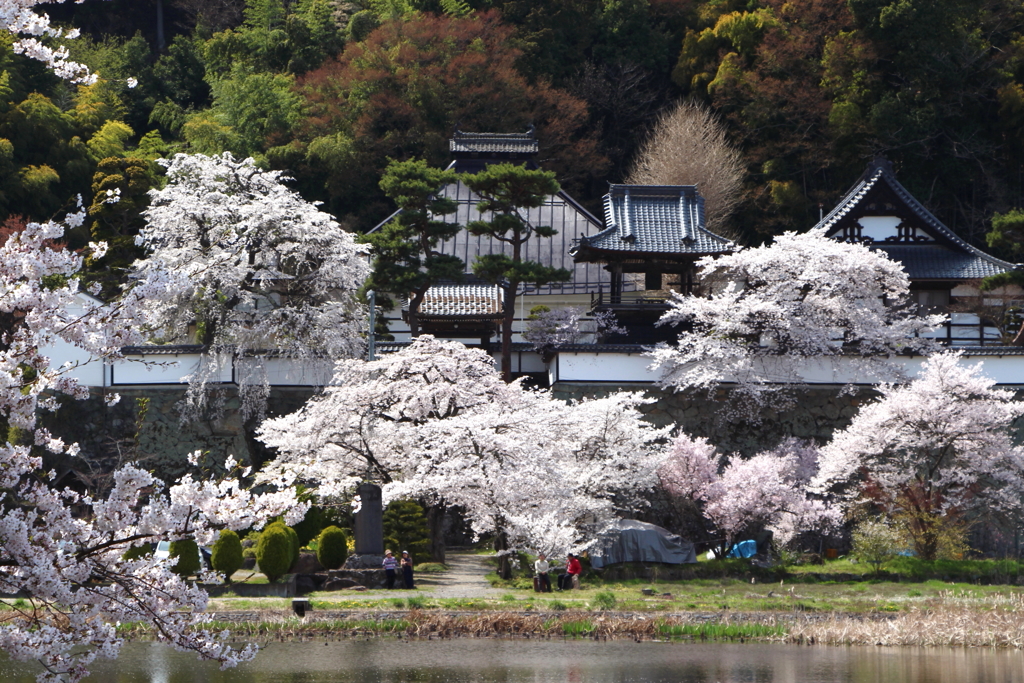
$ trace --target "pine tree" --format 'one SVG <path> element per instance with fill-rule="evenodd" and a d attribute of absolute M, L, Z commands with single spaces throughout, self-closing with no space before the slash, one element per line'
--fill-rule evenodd
<path fill-rule="evenodd" d="M 553 172 L 529 169 L 509 163 L 491 165 L 477 174 L 464 176 L 462 182 L 481 198 L 476 208 L 483 214 L 491 213 L 490 219 L 471 221 L 466 228 L 473 234 L 491 236 L 511 249 L 511 253 L 489 254 L 478 257 L 473 266 L 473 271 L 478 277 L 503 287 L 505 295 L 505 304 L 502 334 L 502 376 L 507 381 L 511 381 L 511 341 L 515 307 L 519 286 L 523 284 L 542 285 L 569 280 L 572 275 L 568 270 L 546 266 L 534 261 L 525 261 L 522 256 L 523 245 L 532 237 L 552 237 L 558 232 L 550 227 L 530 224 L 524 210 L 541 207 L 547 198 L 561 190 Z"/>
<path fill-rule="evenodd" d="M 435 217 L 454 214 L 456 207 L 455 201 L 435 195 L 440 188 L 456 181 L 458 175 L 451 171 L 431 168 L 426 161 L 413 159 L 408 161 L 391 161 L 380 183 L 381 189 L 401 208 L 401 213 L 379 230 L 365 236 L 363 241 L 373 246 L 374 254 L 373 272 L 367 283 L 367 288 L 410 297 L 408 317 L 412 337 L 419 334 L 419 308 L 429 287 L 443 279 L 458 280 L 462 278 L 465 262 L 454 256 L 442 254 L 436 250 L 439 243 L 455 236 L 461 228 L 458 224 L 441 221 Z M 393 302 L 388 298 L 377 298 L 387 308 L 393 308 Z"/>

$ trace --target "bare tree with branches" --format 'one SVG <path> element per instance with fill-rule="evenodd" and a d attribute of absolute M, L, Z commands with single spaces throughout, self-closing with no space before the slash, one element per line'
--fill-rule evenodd
<path fill-rule="evenodd" d="M 728 140 L 725 126 L 715 112 L 706 105 L 695 101 L 684 101 L 668 109 L 658 117 L 645 143 L 641 146 L 626 182 L 634 184 L 679 185 L 697 185 L 705 200 L 707 229 L 727 237 L 736 237 L 728 232 L 728 220 L 739 205 L 745 171 L 741 153 Z"/>

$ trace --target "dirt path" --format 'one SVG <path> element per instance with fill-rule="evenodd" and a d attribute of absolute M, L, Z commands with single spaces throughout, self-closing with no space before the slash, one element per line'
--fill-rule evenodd
<path fill-rule="evenodd" d="M 429 591 L 434 597 L 445 598 L 497 598 L 507 592 L 490 586 L 484 575 L 493 571 L 492 567 L 486 563 L 486 556 L 468 553 L 447 553 L 448 571 L 436 574 L 419 574 L 416 579 L 417 585 L 425 591 Z"/>

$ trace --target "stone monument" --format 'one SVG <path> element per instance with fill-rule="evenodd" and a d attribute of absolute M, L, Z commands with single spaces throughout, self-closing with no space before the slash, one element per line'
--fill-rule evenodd
<path fill-rule="evenodd" d="M 381 570 L 384 550 L 383 543 L 383 511 L 381 487 L 371 483 L 363 483 L 356 488 L 360 499 L 360 510 L 355 515 L 354 526 L 355 550 L 345 563 L 345 569 L 366 569 Z"/>

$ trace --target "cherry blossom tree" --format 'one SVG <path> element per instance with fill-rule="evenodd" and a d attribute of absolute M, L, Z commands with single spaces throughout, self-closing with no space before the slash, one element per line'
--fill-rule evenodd
<path fill-rule="evenodd" d="M 934 344 L 921 336 L 944 322 L 944 315 L 916 315 L 908 298 L 909 281 L 900 264 L 861 244 L 852 244 L 829 239 L 820 228 L 804 234 L 786 233 L 777 237 L 772 245 L 738 251 L 718 258 L 707 257 L 697 262 L 710 286 L 710 296 L 676 296 L 659 323 L 681 326 L 677 345 L 662 344 L 651 353 L 654 368 L 662 370 L 661 383 L 676 389 L 712 389 L 724 382 L 735 382 L 744 393 L 762 401 L 783 386 L 802 382 L 807 370 L 828 369 L 838 378 L 840 369 L 872 374 L 880 381 L 898 370 L 891 357 L 902 352 L 928 352 Z"/>
<path fill-rule="evenodd" d="M 585 320 L 586 311 L 585 307 L 571 307 L 552 309 L 545 306 L 539 306 L 532 309 L 523 334 L 524 339 L 539 349 L 567 344 L 577 344 L 588 338 L 595 343 L 606 334 L 625 334 L 627 330 L 619 325 L 613 312 L 607 311 L 594 312 L 590 321 Z"/>
<path fill-rule="evenodd" d="M 667 433 L 644 422 L 638 409 L 643 398 L 631 393 L 568 404 L 552 398 L 549 392 L 525 389 L 520 381 L 505 384 L 486 352 L 421 335 L 407 348 L 372 362 L 340 361 L 333 383 L 296 413 L 266 421 L 258 432 L 264 443 L 277 449 L 278 457 L 263 470 L 262 479 L 286 487 L 298 482 L 314 485 L 325 496 L 347 495 L 358 481 L 368 479 L 382 483 L 385 499 L 420 498 L 435 503 L 464 506 L 476 534 L 495 533 L 499 551 L 527 546 L 566 550 L 585 543 L 590 526 L 609 518 L 614 511 L 641 504 L 637 493 L 656 484 L 655 470 L 660 459 L 653 444 Z"/>
<path fill-rule="evenodd" d="M 995 381 L 983 374 L 981 364 L 965 365 L 958 353 L 943 353 L 927 359 L 918 378 L 905 385 L 881 385 L 879 399 L 863 407 L 848 428 L 838 433 L 823 450 L 820 470 L 812 483 L 816 491 L 836 491 L 850 504 L 869 502 L 904 520 L 919 557 L 934 559 L 943 526 L 980 516 L 1019 510 L 1024 492 L 1024 451 L 1012 442 L 1011 427 L 1024 413 L 1024 402 L 1013 400 L 1013 392 L 995 388 Z"/>
<path fill-rule="evenodd" d="M 476 534 L 494 534 L 498 554 L 517 549 L 538 548 L 551 553 L 584 550 L 619 512 L 636 510 L 648 504 L 642 494 L 657 485 L 656 471 L 661 458 L 655 443 L 666 436 L 668 429 L 655 429 L 643 420 L 638 408 L 643 395 L 619 392 L 604 398 L 565 403 L 552 398 L 549 392 L 521 390 L 512 394 L 504 403 L 488 403 L 447 420 L 430 422 L 418 430 L 419 452 L 414 471 L 388 487 L 389 495 L 396 497 L 415 492 L 462 506 Z"/>
<path fill-rule="evenodd" d="M 0 0 L 0 26 L 15 37 L 13 48 L 14 52 L 43 62 L 58 76 L 76 83 L 90 84 L 95 82 L 97 76 L 90 74 L 87 66 L 70 60 L 68 49 L 63 46 L 55 48 L 42 42 L 40 38 L 55 40 L 77 38 L 79 34 L 77 29 L 67 30 L 51 25 L 49 16 L 35 11 L 38 6 L 67 0 Z M 85 0 L 74 0 L 79 4 Z"/>
<path fill-rule="evenodd" d="M 369 272 L 365 247 L 359 244 L 329 216 L 288 188 L 281 172 L 260 170 L 250 158 L 238 162 L 228 153 L 214 157 L 179 154 L 165 164 L 169 181 L 164 189 L 151 191 L 152 200 L 137 242 L 149 250 L 149 256 L 134 263 L 132 277 L 145 282 L 151 273 L 169 269 L 186 274 L 188 284 L 170 300 L 155 303 L 151 311 L 156 319 L 155 333 L 170 342 L 198 341 L 206 347 L 201 367 L 191 378 L 189 404 L 195 412 L 203 406 L 206 379 L 217 371 L 219 360 L 229 353 L 247 360 L 237 377 L 246 416 L 261 415 L 269 385 L 262 360 L 269 350 L 277 357 L 304 359 L 331 358 L 359 355 L 363 346 L 364 307 L 357 302 L 356 292 Z"/>
<path fill-rule="evenodd" d="M 185 478 L 170 486 L 132 465 L 116 471 L 110 492 L 104 499 L 51 485 L 55 472 L 42 472 L 42 458 L 28 446 L 0 445 L 0 591 L 27 594 L 26 606 L 14 605 L 0 621 L 0 648 L 17 660 L 38 660 L 44 668 L 40 681 L 80 680 L 96 656 L 115 657 L 123 642 L 115 627 L 120 621 L 147 624 L 158 640 L 229 666 L 254 656 L 254 647 L 237 648 L 205 626 L 206 593 L 169 571 L 166 561 L 147 556 L 129 560 L 125 552 L 155 541 L 194 538 L 203 543 L 211 542 L 218 528 L 246 528 L 282 512 L 295 522 L 306 512 L 290 491 L 252 496 L 237 481 Z M 35 424 L 38 411 L 57 409 L 59 393 L 85 399 L 89 393 L 70 376 L 73 366 L 51 367 L 46 349 L 60 343 L 76 346 L 95 361 L 119 359 L 122 346 L 141 343 L 149 318 L 147 302 L 162 299 L 183 284 L 181 274 L 154 270 L 112 305 L 80 296 L 78 275 L 84 256 L 47 247 L 63 237 L 64 224 L 31 224 L 7 237 L 0 250 L 0 421 L 30 433 L 36 448 L 76 456 L 77 444 L 66 444 Z M 66 218 L 66 226 L 75 227 L 85 221 L 84 209 Z M 107 247 L 102 243 L 90 245 L 90 255 L 100 258 Z"/>
<path fill-rule="evenodd" d="M 781 544 L 787 544 L 801 532 L 828 529 L 839 523 L 839 511 L 821 497 L 809 495 L 807 485 L 817 470 L 817 448 L 795 439 L 787 439 L 775 448 L 745 459 L 735 455 L 725 460 L 708 441 L 681 434 L 670 445 L 667 456 L 658 471 L 661 484 L 674 498 L 685 514 L 700 516 L 707 524 L 718 555 L 723 558 L 735 542 L 745 536 L 767 528 Z"/>

